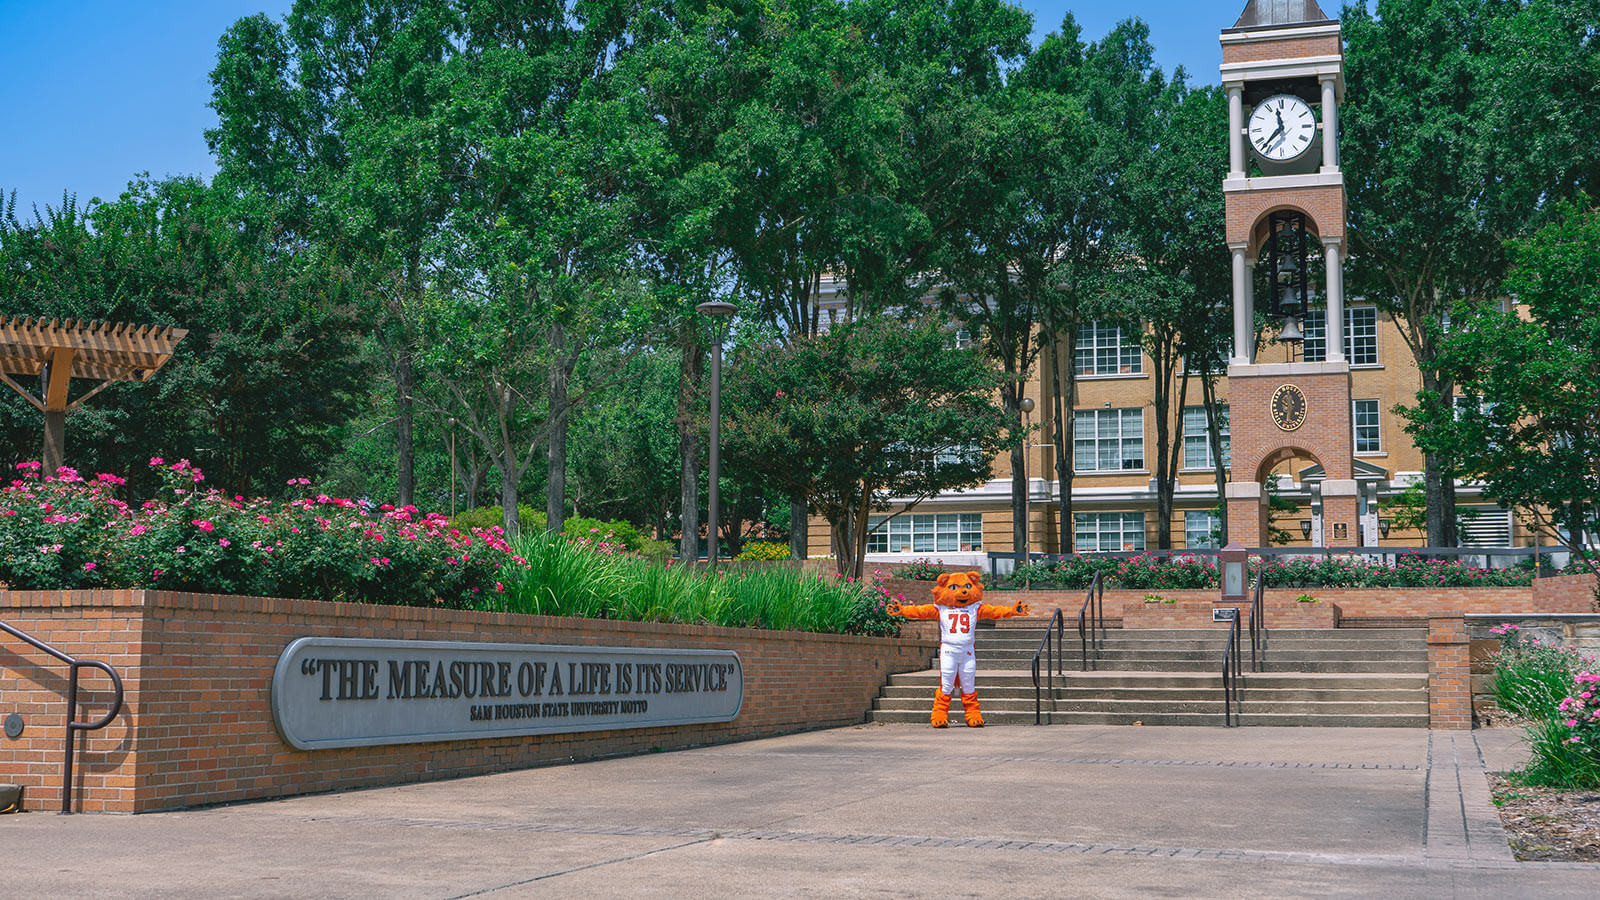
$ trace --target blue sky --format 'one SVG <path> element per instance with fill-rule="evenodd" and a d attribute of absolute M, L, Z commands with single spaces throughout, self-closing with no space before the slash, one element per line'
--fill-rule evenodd
<path fill-rule="evenodd" d="M 92 197 L 115 198 L 134 174 L 147 171 L 156 178 L 185 174 L 210 175 L 214 170 L 202 133 L 215 124 L 208 80 L 219 36 L 234 20 L 260 11 L 281 18 L 292 0 L 74 0 L 60 3 L 31 0 L 0 0 L 0 31 L 7 73 L 0 81 L 0 191 L 16 191 L 19 213 L 43 204 L 58 205 L 65 189 L 85 202 Z M 1065 12 L 1072 9 L 1090 40 L 1102 37 L 1120 18 L 1139 17 L 1149 23 L 1162 68 L 1186 67 L 1192 83 L 1216 83 L 1219 59 L 1218 33 L 1235 20 L 1245 1 L 1139 0 L 1117 3 L 1076 0 L 1021 0 L 1020 4 L 1034 13 L 1038 37 L 1057 28 Z"/>

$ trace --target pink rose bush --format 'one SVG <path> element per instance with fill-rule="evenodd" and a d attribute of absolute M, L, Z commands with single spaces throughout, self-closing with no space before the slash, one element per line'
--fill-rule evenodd
<path fill-rule="evenodd" d="M 134 507 L 116 495 L 124 480 L 107 474 L 88 481 L 68 467 L 46 475 L 37 462 L 19 464 L 16 476 L 0 490 L 0 581 L 14 589 L 155 588 L 184 591 L 467 608 L 498 587 L 502 565 L 519 562 L 498 528 L 457 531 L 442 516 L 319 494 L 289 501 L 241 498 L 203 487 L 204 473 L 185 460 L 169 464 L 152 457 L 150 466 L 159 469 L 165 486 L 157 497 Z M 310 482 L 297 478 L 292 484 L 301 488 Z"/>

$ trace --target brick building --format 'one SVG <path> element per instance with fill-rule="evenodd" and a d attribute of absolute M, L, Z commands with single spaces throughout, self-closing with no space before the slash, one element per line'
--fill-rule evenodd
<path fill-rule="evenodd" d="M 1394 407 L 1414 402 L 1421 383 L 1418 367 L 1395 322 L 1361 297 L 1344 297 L 1345 193 L 1338 152 L 1338 107 L 1344 95 L 1342 45 L 1338 23 L 1312 0 L 1266 3 L 1250 0 L 1236 24 L 1222 32 L 1222 84 L 1229 96 L 1229 120 L 1217 126 L 1230 145 L 1224 236 L 1233 255 L 1232 309 L 1234 348 L 1217 392 L 1218 406 L 1229 411 L 1221 461 L 1212 458 L 1198 378 L 1191 381 L 1187 403 L 1168 417 L 1181 459 L 1170 529 L 1174 548 L 1214 547 L 1220 505 L 1228 503 L 1230 536 L 1249 546 L 1266 545 L 1269 531 L 1288 536 L 1290 546 L 1414 546 L 1427 543 L 1424 533 L 1395 525 L 1385 505 L 1422 478 L 1423 460 Z M 1077 394 L 1068 421 L 1052 421 L 1048 359 L 1035 366 L 1026 393 L 1036 403 L 1027 453 L 1029 550 L 1057 552 L 1062 529 L 1070 529 L 1079 550 L 1143 550 L 1157 547 L 1155 375 L 1133 324 L 1087 321 L 1080 325 L 1071 359 Z M 895 516 L 869 537 L 868 562 L 937 557 L 947 562 L 983 562 L 988 552 L 1013 552 L 1010 457 L 995 459 L 993 478 L 979 488 L 937 496 Z M 1466 546 L 1512 546 L 1532 542 L 1515 517 L 1466 483 L 1456 486 L 1461 543 Z M 1064 522 L 1052 435 L 1064 430 L 1073 468 L 1071 521 Z M 813 556 L 830 554 L 827 523 L 814 519 L 809 543 Z M 1279 342 L 1279 315 L 1295 321 L 1304 342 Z M 825 284 L 820 298 L 825 322 L 845 305 Z M 1257 308 L 1275 319 L 1258 346 L 1253 326 Z M 1272 496 L 1294 503 L 1295 511 L 1265 512 Z M 1285 269 L 1298 273 L 1298 298 L 1286 293 Z M 1330 341 L 1329 320 L 1342 321 L 1342 341 Z M 1297 421 L 1284 422 L 1280 400 L 1296 409 Z M 1301 139 L 1286 146 L 1285 115 Z M 1299 239 L 1299 257 L 1286 256 L 1289 234 Z M 1224 466 L 1225 497 L 1218 493 L 1217 465 Z"/>

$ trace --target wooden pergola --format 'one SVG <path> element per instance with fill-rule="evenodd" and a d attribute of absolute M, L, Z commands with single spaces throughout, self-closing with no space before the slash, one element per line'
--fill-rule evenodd
<path fill-rule="evenodd" d="M 46 473 L 53 473 L 64 464 L 64 423 L 66 413 L 117 381 L 148 381 L 171 357 L 175 347 L 188 331 L 170 327 L 73 320 L 40 320 L 0 316 L 0 379 L 45 415 L 42 462 Z M 72 378 L 100 382 L 75 398 L 68 398 Z M 41 395 L 35 396 L 12 376 L 39 376 Z"/>

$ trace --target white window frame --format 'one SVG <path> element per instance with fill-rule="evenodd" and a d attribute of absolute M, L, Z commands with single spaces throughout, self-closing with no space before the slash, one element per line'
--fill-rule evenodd
<path fill-rule="evenodd" d="M 868 533 L 866 553 L 912 553 L 981 552 L 983 548 L 982 513 L 904 513 L 891 518 L 887 516 L 871 516 Z"/>
<path fill-rule="evenodd" d="M 1377 344 L 1377 309 L 1371 306 L 1345 308 L 1344 339 L 1345 358 L 1351 366 L 1366 367 L 1381 366 Z M 1309 309 L 1303 321 L 1303 357 L 1306 362 L 1326 361 L 1326 309 Z"/>
<path fill-rule="evenodd" d="M 1212 536 L 1218 532 L 1220 525 L 1220 518 L 1214 510 L 1189 510 L 1184 512 L 1185 526 L 1185 549 L 1215 549 L 1217 545 Z"/>
<path fill-rule="evenodd" d="M 1383 452 L 1381 425 L 1381 402 L 1376 399 L 1357 399 L 1352 401 L 1353 446 L 1355 454 L 1375 454 Z M 1363 438 L 1365 434 L 1370 442 L 1368 446 L 1363 447 Z M 1365 417 L 1370 417 L 1370 421 L 1363 421 Z"/>
<path fill-rule="evenodd" d="M 1143 350 L 1137 338 L 1130 340 L 1124 328 L 1117 324 L 1094 320 L 1080 323 L 1072 363 L 1074 371 L 1078 377 L 1123 377 L 1143 375 Z M 1091 365 L 1085 367 L 1079 360 L 1086 354 Z"/>
<path fill-rule="evenodd" d="M 1146 470 L 1144 439 L 1144 408 L 1113 408 L 1109 409 L 1080 409 L 1074 411 L 1073 454 L 1074 471 L 1085 473 L 1108 473 Z M 1084 445 L 1092 446 L 1094 468 L 1080 466 L 1080 452 Z M 1102 466 L 1102 461 L 1108 458 L 1102 445 L 1108 442 L 1115 444 L 1115 465 L 1109 468 Z M 1105 434 L 1107 426 L 1102 425 L 1103 420 L 1112 420 L 1115 426 L 1115 434 Z M 1094 423 L 1092 432 L 1085 437 L 1084 426 L 1085 421 Z M 1136 441 L 1138 457 L 1124 451 L 1132 448 Z"/>
<path fill-rule="evenodd" d="M 1145 512 L 1096 512 L 1096 513 L 1074 513 L 1074 545 L 1080 552 L 1129 551 L 1141 551 L 1146 549 Z"/>
<path fill-rule="evenodd" d="M 1216 467 L 1211 454 L 1211 448 L 1204 406 L 1184 407 L 1182 420 L 1184 457 L 1183 468 L 1187 470 L 1211 470 Z M 1227 468 L 1231 462 L 1231 435 L 1228 416 L 1229 405 L 1223 404 L 1218 407 L 1218 413 L 1223 467 Z"/>

